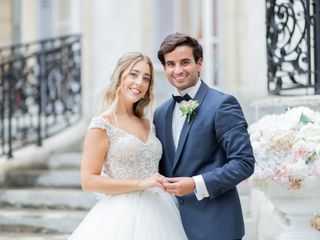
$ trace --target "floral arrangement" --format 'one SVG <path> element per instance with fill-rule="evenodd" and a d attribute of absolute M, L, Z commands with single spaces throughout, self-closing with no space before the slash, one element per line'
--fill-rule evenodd
<path fill-rule="evenodd" d="M 188 125 L 189 123 L 190 125 L 192 115 L 195 115 L 196 111 L 199 106 L 199 104 L 197 100 L 189 100 L 180 107 L 180 110 L 182 114 L 182 116 L 186 115 Z"/>
<path fill-rule="evenodd" d="M 248 129 L 256 161 L 256 169 L 251 179 L 254 184 L 262 186 L 271 180 L 284 186 L 290 189 L 300 189 L 307 180 L 316 177 L 320 177 L 320 113 L 305 107 L 292 108 L 281 114 L 275 115 L 266 115 L 257 122 L 250 125 Z"/>

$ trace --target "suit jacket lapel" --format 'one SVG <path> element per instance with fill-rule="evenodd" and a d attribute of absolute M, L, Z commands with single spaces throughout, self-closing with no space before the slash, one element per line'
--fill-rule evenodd
<path fill-rule="evenodd" d="M 172 119 L 173 111 L 175 103 L 172 99 L 167 109 L 165 123 L 165 134 L 166 144 L 165 146 L 167 150 L 168 158 L 171 164 L 173 163 L 174 158 L 175 154 L 175 150 L 173 138 L 172 127 Z"/>
<path fill-rule="evenodd" d="M 173 167 L 173 171 L 176 166 L 180 158 L 181 153 L 183 149 L 188 135 L 191 127 L 196 118 L 197 113 L 196 115 L 192 116 L 191 122 L 187 124 L 187 120 L 185 120 L 180 136 L 177 149 L 176 152 Z M 206 95 L 208 90 L 208 86 L 203 82 L 202 82 L 198 91 L 195 96 L 194 100 L 197 100 L 199 104 L 199 109 L 201 106 L 201 104 Z"/>

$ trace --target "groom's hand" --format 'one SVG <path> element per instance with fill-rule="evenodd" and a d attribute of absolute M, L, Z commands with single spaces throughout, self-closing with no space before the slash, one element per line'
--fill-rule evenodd
<path fill-rule="evenodd" d="M 190 193 L 194 191 L 195 187 L 195 183 L 193 178 L 191 177 L 180 177 L 176 178 L 166 178 L 168 182 L 166 183 L 162 183 L 162 184 L 167 192 L 174 195 L 179 196 L 183 196 Z"/>

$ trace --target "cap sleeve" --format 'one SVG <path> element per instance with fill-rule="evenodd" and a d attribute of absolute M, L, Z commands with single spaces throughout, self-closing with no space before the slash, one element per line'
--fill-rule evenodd
<path fill-rule="evenodd" d="M 96 117 L 92 119 L 90 124 L 88 128 L 90 129 L 97 128 L 103 129 L 107 131 L 108 133 L 110 130 L 110 124 L 105 120 L 100 117 Z"/>

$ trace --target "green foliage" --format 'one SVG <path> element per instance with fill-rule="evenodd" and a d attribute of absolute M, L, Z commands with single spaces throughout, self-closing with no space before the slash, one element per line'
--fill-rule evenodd
<path fill-rule="evenodd" d="M 310 118 L 309 118 L 305 115 L 302 113 L 300 116 L 299 122 L 304 125 L 309 124 L 307 123 L 311 122 Z"/>

